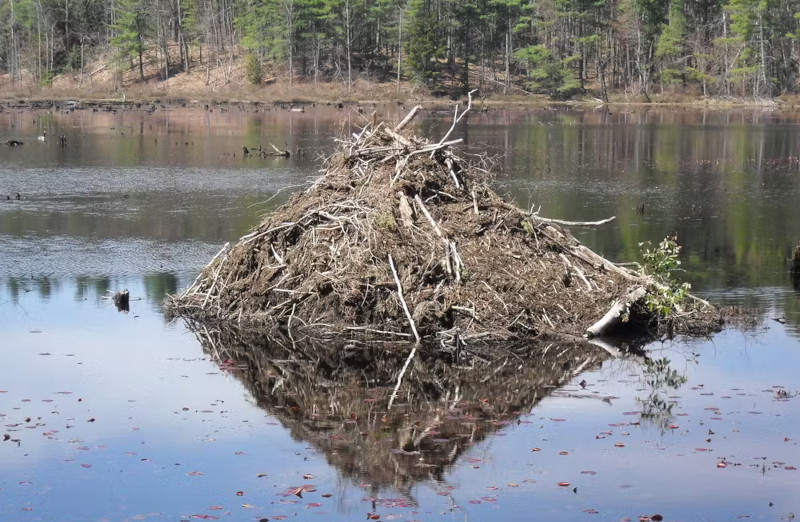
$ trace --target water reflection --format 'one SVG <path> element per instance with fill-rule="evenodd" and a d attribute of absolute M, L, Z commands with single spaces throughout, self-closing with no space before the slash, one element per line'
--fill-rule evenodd
<path fill-rule="evenodd" d="M 306 442 L 324 454 L 328 462 L 354 483 L 368 483 L 374 495 L 391 487 L 411 499 L 414 486 L 421 481 L 442 482 L 464 452 L 505 427 L 518 424 L 522 414 L 530 411 L 540 402 L 582 372 L 599 369 L 610 356 L 605 349 L 583 342 L 555 342 L 530 348 L 525 356 L 497 347 L 500 354 L 495 361 L 474 362 L 467 367 L 448 354 L 429 346 L 418 351 L 403 379 L 396 402 L 388 409 L 396 379 L 412 346 L 404 343 L 390 344 L 292 342 L 291 338 L 269 339 L 249 334 L 246 340 L 241 333 L 190 325 L 207 355 L 224 370 L 241 381 L 259 406 L 280 421 L 296 440 Z M 646 356 L 637 359 L 648 362 L 647 376 L 662 375 L 675 371 L 662 361 L 660 367 L 652 366 Z M 642 371 L 642 382 L 656 393 L 665 382 L 646 380 Z M 610 402 L 609 398 L 586 391 L 571 394 Z M 661 418 L 669 421 L 668 410 L 660 412 Z M 632 359 L 632 372 L 640 365 Z"/>

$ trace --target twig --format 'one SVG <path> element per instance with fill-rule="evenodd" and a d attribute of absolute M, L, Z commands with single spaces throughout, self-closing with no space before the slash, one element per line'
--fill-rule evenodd
<path fill-rule="evenodd" d="M 397 287 L 398 296 L 411 327 L 412 331 L 417 343 L 420 343 L 420 337 L 418 333 L 412 316 L 403 295 L 402 285 L 396 270 L 392 256 L 389 253 L 388 258 L 389 262 Z"/>
<path fill-rule="evenodd" d="M 464 116 L 466 114 L 470 111 L 472 103 L 472 94 L 478 90 L 474 89 L 468 93 L 468 105 L 466 109 L 462 112 L 460 116 L 458 114 L 458 105 L 456 105 L 455 112 L 452 125 L 448 131 L 443 137 L 437 145 L 437 146 L 441 146 L 447 139 L 450 135 L 454 129 L 457 123 L 459 123 Z"/>
<path fill-rule="evenodd" d="M 439 237 L 444 237 L 441 230 L 425 206 L 420 197 L 418 193 L 414 196 L 414 200 L 420 208 L 422 212 L 426 217 L 432 226 L 434 230 Z"/>
<path fill-rule="evenodd" d="M 548 223 L 553 223 L 561 225 L 570 226 L 597 226 L 605 224 L 615 220 L 616 216 L 597 221 L 569 221 L 549 218 L 545 218 L 535 215 L 536 219 Z"/>
<path fill-rule="evenodd" d="M 578 275 L 586 285 L 589 291 L 592 292 L 592 287 L 588 280 L 580 269 L 570 263 L 566 256 L 561 252 L 559 255 L 567 265 L 568 267 L 573 269 Z"/>
<path fill-rule="evenodd" d="M 402 286 L 390 253 L 388 256 L 389 263 L 397 286 L 398 295 L 414 335 L 416 342 L 405 362 L 403 367 L 400 372 L 397 379 L 397 383 L 390 398 L 387 409 L 390 409 L 396 397 L 404 375 L 410 362 L 413 358 L 420 343 L 420 338 L 413 319 L 403 296 Z"/>
<path fill-rule="evenodd" d="M 419 338 L 416 343 L 413 347 L 403 366 L 398 376 L 396 385 L 390 397 L 388 405 L 386 410 L 390 410 L 394 401 L 395 400 L 404 375 L 410 362 L 413 358 L 419 345 Z"/>

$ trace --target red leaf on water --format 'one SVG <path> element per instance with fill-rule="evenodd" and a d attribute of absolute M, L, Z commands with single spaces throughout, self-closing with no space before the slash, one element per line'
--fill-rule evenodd
<path fill-rule="evenodd" d="M 571 485 L 569 482 L 560 482 L 559 481 L 558 486 L 563 487 L 567 487 Z"/>
<path fill-rule="evenodd" d="M 798 469 L 794 466 L 785 466 L 784 469 L 787 470 L 795 470 Z"/>
<path fill-rule="evenodd" d="M 207 509 L 214 510 L 223 510 L 224 508 L 223 506 L 215 505 L 213 506 L 211 506 Z"/>
<path fill-rule="evenodd" d="M 325 498 L 329 498 L 332 497 L 332 494 L 328 493 L 323 493 L 325 494 L 320 495 Z"/>
<path fill-rule="evenodd" d="M 244 491 L 237 491 L 236 494 L 236 496 L 244 496 Z"/>
<path fill-rule="evenodd" d="M 367 515 L 367 519 L 377 520 L 380 519 L 380 515 L 376 513 L 368 513 Z"/>
<path fill-rule="evenodd" d="M 677 429 L 680 427 L 676 424 L 670 424 L 669 427 L 671 429 Z"/>
<path fill-rule="evenodd" d="M 540 450 L 542 449 L 537 447 L 532 449 L 532 452 L 537 452 L 542 451 Z"/>
<path fill-rule="evenodd" d="M 82 466 L 80 467 L 86 468 L 90 468 L 93 466 L 90 464 L 85 463 L 80 465 Z"/>
<path fill-rule="evenodd" d="M 725 461 L 721 461 L 717 463 L 717 468 L 725 468 L 727 467 L 727 463 Z"/>
<path fill-rule="evenodd" d="M 317 502 L 312 502 L 308 504 L 307 503 L 307 507 L 318 507 L 322 506 L 322 504 Z"/>
<path fill-rule="evenodd" d="M 310 474 L 304 474 L 302 479 L 309 480 L 314 478 L 314 475 L 309 473 Z"/>
<path fill-rule="evenodd" d="M 619 442 L 618 442 L 614 444 L 615 447 L 619 447 L 620 448 L 625 447 L 625 443 Z"/>

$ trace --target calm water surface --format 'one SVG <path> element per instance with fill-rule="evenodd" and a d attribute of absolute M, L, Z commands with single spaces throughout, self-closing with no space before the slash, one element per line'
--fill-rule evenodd
<path fill-rule="evenodd" d="M 169 109 L 152 112 L 0 112 L 0 140 L 23 139 L 26 145 L 0 151 L 0 435 L 0 520 L 362 520 L 373 514 L 384 520 L 615 520 L 660 514 L 667 520 L 785 519 L 800 512 L 800 422 L 797 417 L 797 370 L 800 366 L 800 285 L 790 278 L 787 261 L 800 236 L 800 115 L 770 112 L 720 112 L 596 110 L 491 111 L 473 114 L 456 132 L 473 152 L 488 151 L 504 167 L 497 184 L 522 206 L 540 208 L 543 216 L 590 221 L 616 215 L 618 220 L 600 229 L 572 229 L 583 242 L 617 261 L 637 260 L 638 243 L 678 233 L 685 276 L 700 294 L 720 303 L 759 306 L 767 321 L 755 331 L 727 331 L 707 341 L 655 343 L 647 348 L 650 361 L 668 359 L 666 366 L 648 366 L 640 356 L 602 362 L 585 354 L 559 354 L 570 370 L 523 368 L 498 384 L 488 379 L 462 383 L 459 399 L 411 400 L 402 415 L 386 416 L 384 390 L 326 388 L 312 368 L 297 369 L 279 384 L 257 351 L 224 349 L 164 318 L 159 305 L 165 293 L 184 289 L 224 243 L 237 239 L 297 187 L 316 176 L 319 155 L 331 150 L 332 139 L 360 123 L 359 113 L 316 108 L 305 113 Z M 242 158 L 241 148 L 272 144 L 297 152 L 292 158 Z M 438 137 L 449 129 L 449 115 L 427 113 L 419 131 Z M 118 313 L 108 296 L 127 287 L 132 297 L 130 313 Z M 432 446 L 405 444 L 421 433 Z M 378 108 L 389 119 L 405 110 Z M 64 133 L 67 147 L 52 139 Z"/>

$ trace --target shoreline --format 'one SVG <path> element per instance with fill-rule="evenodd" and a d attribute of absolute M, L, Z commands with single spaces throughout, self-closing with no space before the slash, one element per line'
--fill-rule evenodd
<path fill-rule="evenodd" d="M 369 96 L 360 97 L 357 92 L 345 93 L 341 96 L 318 96 L 319 92 L 305 93 L 300 88 L 294 97 L 281 94 L 248 90 L 239 93 L 229 92 L 227 96 L 214 93 L 181 92 L 161 93 L 143 92 L 106 95 L 100 93 L 85 95 L 74 92 L 49 92 L 42 88 L 38 93 L 0 96 L 0 109 L 62 110 L 77 109 L 120 109 L 127 110 L 147 108 L 188 108 L 235 107 L 244 108 L 274 107 L 282 109 L 301 108 L 320 106 L 377 106 L 393 104 L 400 106 L 422 105 L 427 108 L 440 108 L 451 107 L 456 103 L 467 104 L 467 96 L 457 98 L 414 93 L 404 91 L 382 99 L 373 99 Z M 608 103 L 593 97 L 561 101 L 551 99 L 543 95 L 505 95 L 492 93 L 484 97 L 473 99 L 473 105 L 477 110 L 558 107 L 660 108 L 677 107 L 708 110 L 748 109 L 753 110 L 800 110 L 800 100 L 721 98 L 683 98 L 652 96 L 650 101 L 639 99 L 618 99 L 616 94 Z"/>

